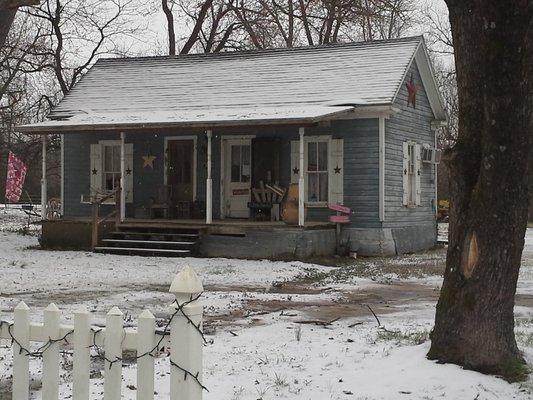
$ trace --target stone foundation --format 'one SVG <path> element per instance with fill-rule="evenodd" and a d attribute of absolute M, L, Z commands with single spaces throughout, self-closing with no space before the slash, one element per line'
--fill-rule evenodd
<path fill-rule="evenodd" d="M 300 260 L 315 256 L 329 256 L 335 254 L 336 248 L 335 229 L 301 230 L 297 229 L 283 230 L 254 230 L 247 230 L 244 235 L 220 235 L 212 234 L 202 238 L 199 250 L 199 255 L 207 257 L 224 257 L 254 259 L 269 259 Z"/>
<path fill-rule="evenodd" d="M 366 256 L 390 256 L 415 252 L 430 249 L 436 245 L 437 233 L 435 223 L 420 225 L 397 228 L 348 228 L 343 230 L 343 241 L 348 243 L 350 251 L 355 252 L 359 255 Z"/>

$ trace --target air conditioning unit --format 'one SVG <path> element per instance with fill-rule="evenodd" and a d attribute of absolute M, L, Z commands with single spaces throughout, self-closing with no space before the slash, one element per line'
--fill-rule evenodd
<path fill-rule="evenodd" d="M 421 150 L 422 154 L 421 155 L 422 162 L 427 163 L 435 164 L 439 164 L 441 160 L 441 156 L 442 152 L 440 149 L 436 149 L 428 146 L 424 146 Z"/>

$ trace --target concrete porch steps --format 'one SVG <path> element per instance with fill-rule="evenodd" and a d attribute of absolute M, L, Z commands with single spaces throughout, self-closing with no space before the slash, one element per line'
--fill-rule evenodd
<path fill-rule="evenodd" d="M 183 257 L 195 255 L 198 242 L 201 236 L 201 230 L 187 227 L 173 227 L 153 225 L 145 226 L 118 225 L 115 231 L 101 241 L 101 245 L 95 248 L 95 252 L 103 253 L 116 254 L 150 256 Z"/>
<path fill-rule="evenodd" d="M 111 254 L 135 255 L 146 256 L 164 256 L 183 257 L 191 255 L 190 251 L 186 250 L 159 249 L 148 248 L 128 247 L 106 247 L 103 246 L 95 248 L 95 252 Z"/>

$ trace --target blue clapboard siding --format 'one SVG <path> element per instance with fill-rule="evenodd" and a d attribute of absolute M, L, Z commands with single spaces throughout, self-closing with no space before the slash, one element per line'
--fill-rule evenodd
<path fill-rule="evenodd" d="M 344 204 L 352 208 L 351 227 L 378 227 L 380 223 L 378 214 L 379 210 L 379 134 L 378 119 L 351 119 L 353 120 L 332 121 L 333 138 L 344 138 Z"/>
<path fill-rule="evenodd" d="M 403 142 L 409 140 L 414 141 L 421 145 L 427 144 L 433 147 L 435 139 L 434 133 L 431 129 L 431 122 L 434 117 L 415 62 L 414 61 L 403 83 L 394 106 L 402 110 L 386 121 L 386 146 L 385 201 L 385 218 L 384 227 L 397 227 L 410 226 L 430 223 L 434 223 L 435 219 L 434 203 L 435 185 L 434 176 L 435 168 L 432 164 L 421 163 L 421 206 L 410 208 L 403 206 Z M 412 77 L 418 88 L 416 99 L 416 108 L 407 105 L 408 93 L 406 84 Z"/>
<path fill-rule="evenodd" d="M 353 209 L 352 225 L 358 227 L 378 227 L 378 119 L 354 119 L 341 121 L 332 121 L 330 126 L 306 128 L 306 135 L 330 135 L 334 138 L 344 138 L 344 203 Z M 164 182 L 164 137 L 184 135 L 197 137 L 197 200 L 205 200 L 206 162 L 207 137 L 202 129 L 172 130 L 161 130 L 156 133 L 145 131 L 130 132 L 126 134 L 126 143 L 133 143 L 133 204 L 127 204 L 127 217 L 146 217 L 145 209 L 152 197 L 156 197 L 158 189 Z M 119 140 L 119 133 L 66 134 L 64 143 L 65 147 L 65 217 L 90 216 L 90 207 L 80 203 L 80 196 L 89 194 L 90 180 L 90 144 L 103 140 Z M 212 150 L 213 202 L 213 218 L 220 218 L 220 186 L 221 138 L 226 135 L 254 135 L 258 137 L 280 138 L 280 184 L 285 187 L 289 184 L 291 176 L 290 162 L 291 140 L 299 140 L 298 127 L 274 126 L 255 128 L 236 128 L 214 129 L 213 134 Z M 308 221 L 326 221 L 332 213 L 326 208 L 309 208 L 307 215 Z M 144 167 L 142 156 L 149 154 L 155 155 L 154 168 Z M 102 215 L 113 209 L 109 206 L 102 209 Z"/>

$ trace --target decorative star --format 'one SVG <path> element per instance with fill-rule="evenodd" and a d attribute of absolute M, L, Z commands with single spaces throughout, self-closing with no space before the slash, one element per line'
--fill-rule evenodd
<path fill-rule="evenodd" d="M 295 167 L 293 170 L 294 175 L 295 174 L 299 174 L 299 168 Z"/>
<path fill-rule="evenodd" d="M 341 168 L 337 165 L 335 169 L 334 167 L 334 173 L 336 174 L 340 174 L 341 170 Z"/>
<path fill-rule="evenodd" d="M 98 171 L 95 167 L 92 171 L 92 174 L 95 175 L 96 175 Z"/>
<path fill-rule="evenodd" d="M 126 172 L 127 175 L 131 175 L 132 170 L 128 167 L 125 172 Z"/>
<path fill-rule="evenodd" d="M 416 109 L 416 94 L 418 89 L 414 81 L 413 74 L 411 74 L 411 76 L 410 81 L 406 84 L 408 92 L 408 101 L 407 103 L 408 107 L 411 103 L 414 109 L 415 107 Z"/>
<path fill-rule="evenodd" d="M 146 155 L 142 157 L 143 159 L 143 168 L 148 167 L 152 168 L 153 170 L 153 162 L 155 161 L 156 157 L 157 156 L 151 155 Z"/>

